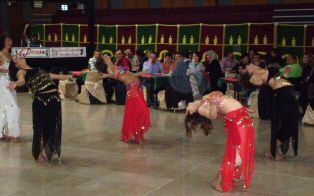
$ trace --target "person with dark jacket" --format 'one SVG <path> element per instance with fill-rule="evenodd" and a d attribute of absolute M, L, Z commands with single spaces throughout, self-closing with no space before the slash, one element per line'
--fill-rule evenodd
<path fill-rule="evenodd" d="M 221 90 L 221 89 L 218 84 L 219 79 L 224 76 L 223 75 L 220 65 L 220 64 L 216 57 L 217 57 L 217 54 L 213 51 L 208 51 L 206 54 L 204 65 L 205 67 L 205 71 L 209 74 L 210 78 L 211 91 L 214 91 Z"/>

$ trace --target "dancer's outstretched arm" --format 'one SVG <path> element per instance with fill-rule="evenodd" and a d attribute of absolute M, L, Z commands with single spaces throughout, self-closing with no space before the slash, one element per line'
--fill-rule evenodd
<path fill-rule="evenodd" d="M 49 73 L 50 78 L 54 80 L 64 80 L 74 77 L 72 75 L 68 75 L 58 74 Z"/>
<path fill-rule="evenodd" d="M 16 87 L 20 87 L 24 86 L 26 82 L 25 79 L 26 72 L 23 70 L 19 70 L 17 73 L 17 81 L 11 81 L 9 84 L 8 88 L 13 91 L 14 89 L 15 91 Z"/>

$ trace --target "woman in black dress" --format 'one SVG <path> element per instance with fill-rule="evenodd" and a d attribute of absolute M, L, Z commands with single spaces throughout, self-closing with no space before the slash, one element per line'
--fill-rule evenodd
<path fill-rule="evenodd" d="M 221 69 L 220 64 L 216 57 L 217 57 L 217 54 L 213 51 L 208 51 L 207 53 L 206 51 L 204 66 L 205 67 L 205 71 L 209 74 L 210 78 L 211 91 L 215 91 L 219 90 L 225 93 L 226 89 L 226 86 L 222 88 L 220 86 L 219 88 L 218 82 L 221 77 L 223 77 L 223 74 Z"/>
<path fill-rule="evenodd" d="M 309 80 L 312 70 L 314 66 L 314 63 L 310 54 L 303 54 L 302 63 L 302 69 L 303 69 L 301 78 L 300 87 L 301 87 L 300 92 L 299 105 L 301 106 L 302 110 L 302 116 L 304 115 L 309 102 L 308 95 Z"/>
<path fill-rule="evenodd" d="M 280 161 L 284 159 L 284 156 L 287 152 L 289 147 L 290 139 L 292 137 L 292 145 L 294 152 L 295 156 L 297 156 L 298 150 L 298 108 L 293 86 L 287 79 L 281 76 L 276 76 L 275 72 L 271 71 L 271 69 L 263 69 L 257 66 L 249 66 L 245 74 L 249 74 L 252 77 L 249 77 L 249 82 L 256 86 L 267 85 L 273 90 L 273 95 L 271 98 L 271 129 L 270 152 L 266 153 L 266 157 L 274 159 Z M 278 153 L 279 146 L 281 148 L 282 154 Z"/>
<path fill-rule="evenodd" d="M 71 78 L 71 75 L 58 75 L 46 72 L 38 68 L 33 68 L 28 65 L 25 59 L 14 58 L 17 70 L 16 71 L 17 81 L 9 83 L 9 87 L 12 91 L 17 87 L 27 86 L 33 98 L 32 108 L 33 112 L 33 129 L 34 133 L 33 137 L 32 152 L 35 161 L 42 164 L 47 164 L 51 159 L 54 154 L 58 155 L 60 162 L 61 152 L 61 140 L 62 128 L 61 105 L 61 100 L 59 95 L 57 86 L 53 80 L 61 80 Z"/>

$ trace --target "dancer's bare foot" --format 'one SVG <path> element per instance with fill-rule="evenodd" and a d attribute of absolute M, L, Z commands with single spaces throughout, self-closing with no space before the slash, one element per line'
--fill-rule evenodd
<path fill-rule="evenodd" d="M 266 152 L 265 155 L 266 158 L 271 160 L 275 160 L 274 159 L 270 152 Z"/>
<path fill-rule="evenodd" d="M 219 181 L 215 180 L 212 184 L 211 182 L 211 187 L 215 190 L 219 192 L 223 192 L 221 188 L 220 183 Z"/>
<path fill-rule="evenodd" d="M 42 154 L 40 154 L 37 160 L 37 161 L 40 165 L 47 166 L 48 164 L 49 163 L 47 158 Z"/>
<path fill-rule="evenodd" d="M 12 143 L 22 143 L 21 139 L 18 137 L 12 137 L 11 140 Z"/>
<path fill-rule="evenodd" d="M 285 157 L 283 155 L 279 154 L 277 154 L 275 158 L 276 161 L 284 161 L 285 159 Z"/>
<path fill-rule="evenodd" d="M 1 143 L 2 142 L 10 142 L 10 137 L 9 137 L 5 135 L 4 134 L 2 138 L 0 138 Z"/>

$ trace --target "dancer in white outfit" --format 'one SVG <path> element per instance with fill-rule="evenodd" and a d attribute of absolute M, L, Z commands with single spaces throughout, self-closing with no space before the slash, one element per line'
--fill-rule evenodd
<path fill-rule="evenodd" d="M 19 142 L 20 131 L 20 127 L 19 120 L 20 112 L 19 108 L 17 104 L 16 95 L 16 91 L 11 91 L 8 87 L 10 82 L 9 71 L 9 66 L 12 59 L 10 52 L 10 50 L 13 44 L 12 40 L 8 34 L 4 33 L 0 38 L 0 140 L 7 141 L 11 140 L 13 142 Z"/>

